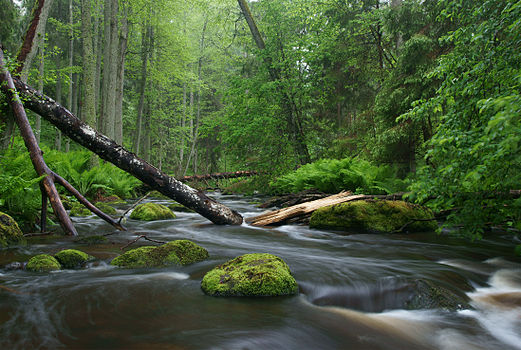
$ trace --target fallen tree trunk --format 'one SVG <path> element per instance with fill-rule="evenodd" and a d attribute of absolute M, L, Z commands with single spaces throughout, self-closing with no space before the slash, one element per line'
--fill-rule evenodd
<path fill-rule="evenodd" d="M 335 195 L 312 201 L 303 203 L 286 208 L 262 214 L 255 217 L 247 218 L 246 222 L 254 226 L 278 225 L 294 221 L 293 219 L 300 217 L 305 217 L 309 215 L 314 211 L 320 208 L 351 201 L 369 199 L 384 199 L 397 200 L 402 198 L 403 193 L 399 193 L 391 195 L 365 195 L 361 194 L 357 195 L 353 195 L 349 192 L 342 192 Z"/>
<path fill-rule="evenodd" d="M 207 180 L 218 179 L 227 179 L 245 177 L 249 177 L 259 175 L 259 173 L 255 171 L 238 171 L 234 172 L 228 172 L 200 175 L 184 176 L 178 180 L 182 182 L 195 181 Z"/>
<path fill-rule="evenodd" d="M 90 203 L 73 187 L 66 181 L 55 173 L 48 167 L 43 158 L 43 153 L 39 147 L 36 138 L 28 120 L 23 106 L 21 102 L 11 76 L 5 67 L 3 53 L 0 47 L 0 86 L 7 96 L 9 104 L 13 112 L 16 123 L 20 130 L 35 170 L 39 176 L 45 175 L 40 185 L 42 196 L 42 209 L 41 226 L 42 232 L 45 231 L 47 200 L 48 199 L 55 214 L 64 232 L 69 235 L 77 235 L 77 232 L 73 224 L 62 203 L 55 186 L 55 182 L 60 183 L 82 203 L 97 215 L 120 230 L 125 230 L 122 226 Z"/>
<path fill-rule="evenodd" d="M 14 84 L 16 88 L 23 97 L 24 105 L 41 116 L 75 141 L 98 155 L 103 159 L 110 162 L 163 194 L 192 209 L 216 224 L 241 224 L 244 218 L 238 213 L 208 197 L 203 193 L 188 186 L 162 172 L 112 140 L 81 121 L 69 111 L 52 99 L 40 93 L 20 80 L 13 78 Z"/>

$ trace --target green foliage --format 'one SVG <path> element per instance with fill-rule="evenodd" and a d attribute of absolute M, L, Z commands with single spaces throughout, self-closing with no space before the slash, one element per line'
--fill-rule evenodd
<path fill-rule="evenodd" d="M 480 238 L 486 224 L 507 227 L 520 225 L 520 202 L 509 199 L 508 190 L 521 188 L 521 160 L 519 153 L 521 142 L 521 35 L 521 1 L 510 0 L 473 2 L 469 1 L 445 1 L 440 2 L 445 8 L 439 20 L 453 20 L 459 27 L 439 40 L 452 46 L 452 50 L 440 58 L 438 65 L 431 75 L 443 82 L 435 96 L 421 101 L 409 112 L 401 117 L 413 120 L 425 120 L 433 115 L 440 115 L 440 121 L 436 133 L 430 143 L 426 158 L 428 165 L 419 172 L 419 181 L 412 186 L 419 201 L 433 195 L 438 198 L 431 203 L 435 209 L 462 208 L 448 216 L 447 226 L 462 225 L 462 232 L 473 238 Z"/>
<path fill-rule="evenodd" d="M 323 159 L 303 166 L 295 171 L 278 178 L 272 185 L 276 192 L 283 193 L 298 192 L 307 189 L 316 189 L 328 193 L 336 193 L 343 190 L 347 190 L 358 193 L 372 194 L 389 193 L 393 193 L 402 190 L 406 187 L 405 181 L 397 178 L 395 168 L 388 166 L 374 166 L 366 160 L 345 158 L 340 160 L 330 159 Z"/>

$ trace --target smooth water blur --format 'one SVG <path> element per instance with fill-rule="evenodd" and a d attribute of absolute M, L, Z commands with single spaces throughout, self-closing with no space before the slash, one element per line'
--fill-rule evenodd
<path fill-rule="evenodd" d="M 380 235 L 356 233 L 347 236 L 300 226 L 285 226 L 274 228 L 259 228 L 247 226 L 216 226 L 195 213 L 177 213 L 177 219 L 152 222 L 126 221 L 129 232 L 119 233 L 95 217 L 74 219 L 81 236 L 112 233 L 107 244 L 84 246 L 67 237 L 54 241 L 40 239 L 36 245 L 0 251 L 0 267 L 12 261 L 27 261 L 30 256 L 41 253 L 53 253 L 66 248 L 78 248 L 100 259 L 87 269 L 40 273 L 0 269 L 0 349 L 58 348 L 95 349 L 117 348 L 122 349 L 521 349 L 521 262 L 512 255 L 512 244 L 501 237 L 472 243 L 431 233 L 408 235 Z M 287 262 L 301 289 L 300 296 L 273 298 L 215 298 L 204 295 L 199 286 L 205 273 L 216 265 L 239 255 L 254 252 L 268 252 L 279 256 Z M 107 265 L 136 234 L 145 234 L 157 240 L 189 239 L 208 249 L 211 257 L 206 261 L 188 266 L 163 269 L 119 269 Z M 409 295 L 408 282 L 420 278 L 430 280 L 458 294 L 467 294 L 475 309 L 456 312 L 437 310 L 405 311 L 400 307 Z M 216 195 L 217 199 L 248 217 L 261 213 L 246 198 Z M 130 247 L 153 243 L 140 241 Z M 162 204 L 169 201 L 153 200 Z"/>

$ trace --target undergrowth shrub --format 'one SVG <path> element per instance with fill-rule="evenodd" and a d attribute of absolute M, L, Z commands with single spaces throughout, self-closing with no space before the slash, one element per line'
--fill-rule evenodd
<path fill-rule="evenodd" d="M 367 161 L 358 159 L 345 158 L 340 160 L 334 159 L 322 159 L 312 163 L 304 165 L 295 171 L 280 177 L 271 184 L 272 189 L 277 193 L 286 193 L 297 192 L 309 189 L 316 189 L 328 193 L 335 193 L 345 190 L 351 191 L 355 193 L 376 194 L 383 194 L 392 193 L 406 189 L 406 181 L 399 178 L 396 175 L 397 170 L 389 166 L 377 166 L 373 165 Z"/>

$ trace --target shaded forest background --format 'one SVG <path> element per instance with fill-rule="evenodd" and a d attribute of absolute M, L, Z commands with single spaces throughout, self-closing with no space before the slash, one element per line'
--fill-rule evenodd
<path fill-rule="evenodd" d="M 384 192 L 411 190 L 410 199 L 427 203 L 437 211 L 451 209 L 447 223 L 474 237 L 481 237 L 485 227 L 495 226 L 516 233 L 521 229 L 521 200 L 510 197 L 509 190 L 521 188 L 521 94 L 521 1 L 507 0 L 322 0 L 263 0 L 248 2 L 265 46 L 255 41 L 236 0 L 80 0 L 47 0 L 48 17 L 31 64 L 22 73 L 31 85 L 60 102 L 80 118 L 161 169 L 176 176 L 253 169 L 266 175 L 249 182 L 249 188 L 281 192 L 316 187 L 325 191 Z M 17 177 L 22 189 L 30 188 L 32 175 L 20 180 L 21 172 L 12 169 L 22 149 L 4 101 L 0 114 L 1 145 L 3 171 L 0 175 L 0 207 L 13 205 L 13 179 Z M 14 62 L 37 1 L 0 0 L 0 40 L 14 69 Z M 32 124 L 40 142 L 50 153 L 79 151 L 53 127 L 32 114 Z M 80 175 L 99 165 L 96 159 L 80 152 L 82 163 L 67 170 L 86 186 L 90 183 Z M 115 186 L 99 183 L 108 189 Z"/>

